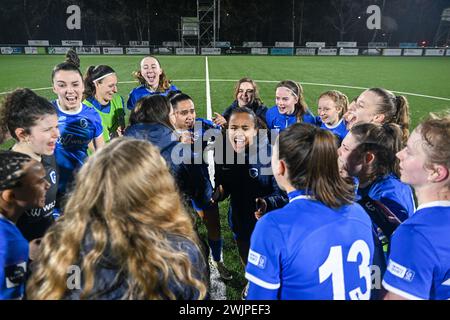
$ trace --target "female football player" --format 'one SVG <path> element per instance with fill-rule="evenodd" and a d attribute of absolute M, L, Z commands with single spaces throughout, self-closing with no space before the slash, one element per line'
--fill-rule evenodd
<path fill-rule="evenodd" d="M 276 89 L 276 105 L 269 109 L 266 114 L 267 126 L 269 130 L 274 129 L 281 132 L 289 126 L 297 122 L 316 124 L 316 119 L 308 107 L 304 99 L 304 94 L 303 87 L 299 84 L 290 80 L 285 80 L 277 84 Z"/>
<path fill-rule="evenodd" d="M 71 48 L 66 55 L 66 61 L 54 67 L 52 72 L 53 90 L 57 95 L 57 99 L 52 101 L 57 111 L 59 131 L 61 135 L 57 142 L 55 151 L 56 161 L 59 169 L 60 177 L 59 188 L 58 192 L 62 195 L 66 193 L 74 179 L 75 171 L 79 169 L 85 161 L 88 155 L 87 151 L 89 143 L 93 141 L 94 149 L 101 148 L 104 144 L 102 122 L 100 115 L 95 109 L 87 106 L 82 103 L 84 89 L 84 85 L 81 72 L 79 71 L 80 61 L 76 53 Z"/>
<path fill-rule="evenodd" d="M 35 270 L 27 286 L 27 296 L 32 299 L 106 299 L 110 300 L 127 299 L 202 299 L 206 296 L 205 267 L 190 217 L 185 211 L 176 186 L 164 160 L 156 147 L 145 141 L 121 137 L 114 139 L 106 146 L 90 158 L 77 175 L 76 186 L 68 201 L 63 218 L 51 227 L 42 242 L 42 250 L 36 262 Z M 79 271 L 79 286 L 73 286 L 74 269 Z"/>
<path fill-rule="evenodd" d="M 95 109 L 99 113 L 102 120 L 103 132 L 103 138 L 106 144 L 111 138 L 122 135 L 123 131 L 125 128 L 125 117 L 124 100 L 117 92 L 117 85 L 118 79 L 115 71 L 110 66 L 104 65 L 99 65 L 95 66 L 91 66 L 87 69 L 84 81 L 85 88 L 84 95 L 84 104 Z"/>
<path fill-rule="evenodd" d="M 140 66 L 140 70 L 134 72 L 133 75 L 139 81 L 140 85 L 131 91 L 127 103 L 127 107 L 130 111 L 135 107 L 137 102 L 143 97 L 149 95 L 162 95 L 167 96 L 168 92 L 180 90 L 176 86 L 171 84 L 171 82 L 163 70 L 159 61 L 156 57 L 148 56 L 141 60 Z"/>
<path fill-rule="evenodd" d="M 385 89 L 381 88 L 371 88 L 363 92 L 358 98 L 354 109 L 350 109 L 346 117 L 348 122 L 347 128 L 350 129 L 357 123 L 365 123 L 365 122 L 382 124 L 387 123 L 394 123 L 399 125 L 403 133 L 403 143 L 405 144 L 408 138 L 409 134 L 410 117 L 409 114 L 409 105 L 405 96 L 397 96 Z"/>
<path fill-rule="evenodd" d="M 44 98 L 37 95 L 29 89 L 17 89 L 6 97 L 3 103 L 1 111 L 1 125 L 8 129 L 9 133 L 16 140 L 11 150 L 26 154 L 37 161 L 42 163 L 46 173 L 45 178 L 50 185 L 50 188 L 46 194 L 45 204 L 41 207 L 30 208 L 23 214 L 17 222 L 17 226 L 27 240 L 37 243 L 54 220 L 52 215 L 56 204 L 56 200 L 58 185 L 58 176 L 55 159 L 54 152 L 59 134 L 57 112 L 51 103 Z"/>
<path fill-rule="evenodd" d="M 388 267 L 383 280 L 383 286 L 388 292 L 385 299 L 417 299 L 446 300 L 450 299 L 450 153 L 450 114 L 442 116 L 432 115 L 415 129 L 408 140 L 406 147 L 396 154 L 400 161 L 401 180 L 414 188 L 419 206 L 414 214 L 398 227 L 392 238 Z"/>
<path fill-rule="evenodd" d="M 317 124 L 323 129 L 331 131 L 338 139 L 339 145 L 348 133 L 346 126 L 346 122 L 342 116 L 347 112 L 348 99 L 346 95 L 340 92 L 335 90 L 331 90 L 323 93 L 319 96 L 318 103 L 318 115 Z"/>
<path fill-rule="evenodd" d="M 266 121 L 266 113 L 268 109 L 263 103 L 260 97 L 259 93 L 259 89 L 255 81 L 250 78 L 245 77 L 239 80 L 235 86 L 234 97 L 235 99 L 231 105 L 224 111 L 222 115 L 215 113 L 214 121 L 217 125 L 225 126 L 229 120 L 230 115 L 233 110 L 238 107 L 247 107 L 251 109 L 258 117 L 264 124 Z"/>
<path fill-rule="evenodd" d="M 249 281 L 248 299 L 283 299 L 308 300 L 333 299 L 338 300 L 353 299 L 369 300 L 371 291 L 371 266 L 373 254 L 373 242 L 370 219 L 361 207 L 355 204 L 353 187 L 339 175 L 335 138 L 332 133 L 309 124 L 297 123 L 280 133 L 272 157 L 272 167 L 275 178 L 279 186 L 288 193 L 290 203 L 281 209 L 268 213 L 259 220 L 253 233 L 246 270 L 246 277 Z"/>
<path fill-rule="evenodd" d="M 45 178 L 46 174 L 42 164 L 25 154 L 12 151 L 0 151 L 0 300 L 9 299 L 20 299 L 24 296 L 25 288 L 25 282 L 27 277 L 29 253 L 29 244 L 15 225 L 25 210 L 35 207 L 40 207 L 44 206 L 45 200 L 45 194 L 50 185 Z"/>

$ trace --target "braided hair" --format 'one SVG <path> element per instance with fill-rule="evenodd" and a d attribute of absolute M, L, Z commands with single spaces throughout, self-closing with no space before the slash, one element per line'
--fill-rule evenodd
<path fill-rule="evenodd" d="M 20 180 L 25 176 L 26 172 L 23 168 L 26 163 L 32 160 L 31 157 L 25 154 L 7 150 L 9 151 L 0 151 L 0 192 L 8 189 L 12 189 L 20 186 Z"/>

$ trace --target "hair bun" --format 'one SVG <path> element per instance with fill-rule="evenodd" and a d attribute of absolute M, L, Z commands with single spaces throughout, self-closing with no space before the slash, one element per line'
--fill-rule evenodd
<path fill-rule="evenodd" d="M 69 49 L 66 54 L 66 57 L 65 61 L 72 64 L 78 68 L 80 67 L 80 60 L 75 50 L 73 49 Z"/>

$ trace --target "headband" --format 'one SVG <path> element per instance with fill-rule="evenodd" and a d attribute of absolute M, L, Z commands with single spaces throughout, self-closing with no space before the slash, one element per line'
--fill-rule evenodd
<path fill-rule="evenodd" d="M 106 77 L 110 75 L 115 74 L 115 72 L 110 72 L 112 73 L 108 73 L 100 77 L 95 79 L 96 80 L 93 80 L 94 83 L 101 80 Z"/>

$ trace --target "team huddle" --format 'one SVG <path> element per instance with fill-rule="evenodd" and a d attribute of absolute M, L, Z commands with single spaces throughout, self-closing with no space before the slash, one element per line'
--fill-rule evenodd
<path fill-rule="evenodd" d="M 51 102 L 28 89 L 17 89 L 5 97 L 0 110 L 1 135 L 15 140 L 11 150 L 0 152 L 0 299 L 210 299 L 209 267 L 215 266 L 224 282 L 233 278 L 224 262 L 219 203 L 229 198 L 228 221 L 245 273 L 242 298 L 249 300 L 272 299 L 295 300 L 450 299 L 450 114 L 432 114 L 409 133 L 409 105 L 407 99 L 382 88 L 369 88 L 350 101 L 346 95 L 336 90 L 324 91 L 317 99 L 317 117 L 306 104 L 303 86 L 291 80 L 280 81 L 275 87 L 275 105 L 269 108 L 262 102 L 256 82 L 247 76 L 236 83 L 233 103 L 221 114 L 216 113 L 212 120 L 197 118 L 194 100 L 169 80 L 157 58 L 150 56 L 144 58 L 134 75 L 140 85 L 130 92 L 127 102 L 117 93 L 118 78 L 114 69 L 106 65 L 89 66 L 84 76 L 80 70 L 80 61 L 74 50 L 69 50 L 65 61 L 55 66 L 51 74 L 56 99 Z M 201 241 L 194 224 L 193 213 L 202 219 L 207 231 L 207 241 Z"/>

